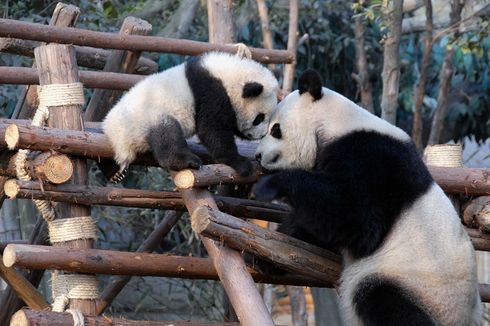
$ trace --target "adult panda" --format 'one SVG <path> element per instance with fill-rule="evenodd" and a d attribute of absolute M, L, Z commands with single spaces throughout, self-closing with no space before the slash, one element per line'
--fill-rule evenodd
<path fill-rule="evenodd" d="M 151 150 L 160 166 L 177 170 L 188 168 L 198 168 L 201 164 L 200 159 L 190 151 L 185 140 L 196 133 L 211 155 L 217 162 L 229 165 L 242 175 L 251 174 L 252 166 L 249 160 L 238 154 L 234 139 L 235 135 L 250 139 L 262 138 L 266 133 L 271 114 L 277 103 L 278 82 L 270 71 L 255 61 L 220 52 L 211 52 L 194 58 L 182 64 L 145 78 L 128 91 L 110 111 L 102 123 L 103 132 L 107 135 L 115 153 L 115 160 L 119 167 L 111 171 L 105 171 L 106 176 L 112 175 L 111 182 L 122 181 L 126 169 L 139 153 Z"/>
<path fill-rule="evenodd" d="M 479 295 L 474 250 L 450 201 L 433 179 L 418 154 L 409 136 L 400 129 L 371 114 L 336 92 L 322 87 L 320 75 L 310 69 L 300 77 L 298 90 L 288 95 L 279 105 L 271 120 L 268 135 L 260 141 L 255 155 L 265 169 L 283 171 L 261 178 L 252 191 L 258 200 L 272 200 L 285 197 L 291 204 L 295 212 L 280 225 L 279 231 L 342 253 L 344 260 L 344 268 L 339 289 L 346 325 L 480 325 L 482 318 L 482 308 Z"/>

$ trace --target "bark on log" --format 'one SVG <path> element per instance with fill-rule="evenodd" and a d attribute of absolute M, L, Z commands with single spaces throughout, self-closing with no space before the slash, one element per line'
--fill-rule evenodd
<path fill-rule="evenodd" d="M 26 169 L 32 179 L 55 184 L 60 184 L 66 182 L 72 177 L 73 171 L 73 163 L 67 155 L 54 152 L 46 152 L 42 153 L 36 153 L 33 155 L 29 155 L 28 161 L 26 163 Z M 6 152 L 0 155 L 0 175 L 16 179 L 17 175 L 15 167 L 16 153 L 10 152 Z"/>
<path fill-rule="evenodd" d="M 194 231 L 202 235 L 219 240 L 226 245 L 233 248 L 246 251 L 272 262 L 284 270 L 334 284 L 338 279 L 341 269 L 341 260 L 339 256 L 322 249 L 277 232 L 265 229 L 251 223 L 246 222 L 208 207 L 201 207 L 192 213 L 192 227 Z"/>
<path fill-rule="evenodd" d="M 42 186 L 37 182 L 31 181 L 21 181 L 12 179 L 7 181 L 4 187 L 8 196 L 12 198 L 40 199 L 58 202 L 75 203 L 86 205 L 100 205 L 130 207 L 179 210 L 185 210 L 185 206 L 181 195 L 176 192 L 169 192 L 135 189 L 100 187 L 66 184 L 56 186 L 47 184 Z M 281 205 L 238 198 L 219 196 L 215 196 L 216 203 L 221 210 L 238 217 L 261 219 L 279 223 L 289 212 L 287 205 Z"/>
<path fill-rule="evenodd" d="M 32 119 L 35 113 L 38 104 L 37 91 L 36 87 L 32 87 L 28 84 L 23 90 L 19 97 L 14 111 L 11 118 Z M 70 27 L 75 26 L 76 23 L 80 14 L 80 9 L 76 6 L 59 3 L 56 6 L 51 19 L 48 25 L 63 27 Z M 37 67 L 34 60 L 32 67 Z M 45 43 L 40 43 L 39 46 L 43 45 Z"/>
<path fill-rule="evenodd" d="M 367 58 L 364 43 L 364 37 L 365 31 L 364 20 L 360 15 L 355 18 L 355 35 L 356 61 L 357 73 L 353 75 L 353 76 L 357 83 L 361 99 L 361 106 L 370 112 L 374 113 L 373 101 L 372 92 L 372 85 L 369 79 L 369 74 Z"/>
<path fill-rule="evenodd" d="M 229 44 L 234 42 L 234 35 L 233 12 L 233 0 L 207 0 L 208 21 L 209 31 L 209 42 L 212 44 L 223 44 L 221 45 Z"/>
<path fill-rule="evenodd" d="M 84 114 L 84 121 L 102 121 L 107 113 L 120 98 L 122 96 L 123 92 L 119 90 L 104 90 L 96 89 L 93 94 L 87 107 Z M 132 74 L 135 68 L 141 52 L 136 51 L 112 50 L 102 71 L 106 72 L 127 73 Z M 124 19 L 119 34 L 122 35 L 146 35 L 150 33 L 152 29 L 152 25 L 143 20 L 129 16 Z"/>
<path fill-rule="evenodd" d="M 111 52 L 108 50 L 82 46 L 74 46 L 76 53 L 76 57 L 78 66 L 101 70 L 103 69 Z M 34 57 L 34 49 L 42 44 L 41 42 L 9 38 L 0 38 L 0 52 L 2 52 L 24 56 L 30 57 Z M 148 75 L 158 71 L 158 64 L 154 61 L 145 57 L 140 57 L 133 72 L 133 73 L 141 75 Z"/>
<path fill-rule="evenodd" d="M 479 227 L 482 232 L 486 232 L 490 231 L 490 196 L 481 196 L 476 198 L 465 204 L 462 209 L 463 213 L 463 220 L 466 225 L 472 227 Z"/>
<path fill-rule="evenodd" d="M 205 52 L 212 51 L 218 51 L 232 53 L 236 53 L 236 47 L 232 45 L 211 44 L 202 42 L 187 40 L 181 40 L 151 36 L 127 35 L 119 35 L 111 33 L 98 32 L 73 28 L 63 28 L 19 21 L 6 19 L 0 19 L 0 37 L 8 37 L 66 44 L 71 44 L 97 47 L 138 51 L 144 51 L 168 53 L 173 53 L 185 55 L 198 55 Z M 289 63 L 293 61 L 293 54 L 285 50 L 267 50 L 256 48 L 250 48 L 254 60 L 264 63 Z"/>
<path fill-rule="evenodd" d="M 12 267 L 8 267 L 3 264 L 3 259 L 1 254 L 0 257 L 0 277 L 7 282 L 12 289 L 14 289 L 19 298 L 27 304 L 30 308 L 37 309 L 46 309 L 50 307 L 50 305 L 31 283 L 27 280 L 18 272 Z"/>
<path fill-rule="evenodd" d="M 73 325 L 73 316 L 67 312 L 35 311 L 37 310 L 21 309 L 12 318 L 10 326 L 69 326 Z M 205 323 L 189 321 L 139 321 L 116 318 L 105 316 L 94 316 L 84 315 L 84 321 L 85 325 L 110 326 L 239 326 L 239 323 Z"/>
<path fill-rule="evenodd" d="M 80 71 L 80 81 L 86 86 L 90 88 L 96 88 L 120 90 L 126 90 L 130 88 L 139 81 L 143 79 L 145 76 L 126 74 L 122 74 L 106 72 L 84 71 Z M 20 67 L 0 67 L 0 84 L 39 84 L 39 78 L 37 69 Z"/>
<path fill-rule="evenodd" d="M 480 195 L 490 195 L 490 182 L 489 178 L 490 174 L 490 169 L 464 168 L 452 168 L 429 166 L 429 170 L 435 180 L 444 191 L 449 194 Z"/>
<path fill-rule="evenodd" d="M 144 253 L 143 252 L 149 253 L 153 252 L 155 248 L 159 245 L 162 239 L 168 234 L 179 219 L 182 214 L 179 212 L 171 211 L 167 211 L 164 217 L 146 239 L 138 248 L 136 252 Z M 117 295 L 121 292 L 124 287 L 130 280 L 132 276 L 126 275 L 121 275 L 117 276 L 113 276 L 104 290 L 101 294 L 99 299 L 97 302 L 97 315 L 102 314 L 105 310 L 113 301 Z"/>
<path fill-rule="evenodd" d="M 297 32 L 298 26 L 299 4 L 299 0 L 289 0 L 289 18 L 288 39 L 287 50 L 294 55 L 294 60 L 290 63 L 285 65 L 284 68 L 283 80 L 282 95 L 285 96 L 291 92 L 294 80 L 294 75 L 296 63 L 296 54 Z"/>
<path fill-rule="evenodd" d="M 420 153 L 423 151 L 423 142 L 422 138 L 423 128 L 423 120 L 422 107 L 425 94 L 425 89 L 428 75 L 429 63 L 432 51 L 433 16 L 432 13 L 432 4 L 431 0 L 424 0 L 426 11 L 426 34 L 424 42 L 424 49 L 420 72 L 420 77 L 414 95 L 415 99 L 413 119 L 412 138 L 416 146 Z"/>
<path fill-rule="evenodd" d="M 74 49 L 71 45 L 51 44 L 35 48 L 35 57 L 38 67 L 40 85 L 55 84 L 66 84 L 75 83 L 79 81 Z M 57 128 L 79 130 L 83 130 L 82 109 L 82 105 L 66 105 L 51 108 L 47 124 L 50 128 Z M 59 203 L 55 208 L 56 214 L 58 218 L 66 218 L 86 216 L 90 216 L 90 207 L 83 205 L 71 203 Z M 86 184 L 88 180 L 87 168 L 85 159 L 73 159 L 74 168 L 73 177 L 70 183 L 82 185 Z M 71 309 L 77 309 L 86 314 L 96 314 L 95 300 L 75 299 L 71 299 L 69 305 Z M 74 240 L 55 245 L 82 248 L 88 248 L 93 247 L 93 240 Z"/>
<path fill-rule="evenodd" d="M 382 118 L 396 126 L 396 111 L 398 107 L 399 80 L 400 76 L 400 64 L 399 49 L 401 34 L 401 28 L 403 12 L 402 11 L 403 0 L 394 0 L 392 1 L 383 1 L 383 19 L 388 31 L 384 41 L 383 70 L 382 74 L 383 86 L 381 102 Z"/>
<path fill-rule="evenodd" d="M 466 227 L 465 229 L 469 236 L 475 249 L 475 250 L 482 251 L 490 251 L 490 234 L 484 233 L 476 229 L 474 229 Z"/>

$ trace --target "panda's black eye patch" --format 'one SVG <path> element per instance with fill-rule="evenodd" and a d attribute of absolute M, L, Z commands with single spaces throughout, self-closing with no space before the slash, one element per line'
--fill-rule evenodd
<path fill-rule="evenodd" d="M 263 122 L 265 118 L 265 114 L 261 113 L 259 114 L 258 114 L 253 122 L 253 125 L 256 126 Z"/>
<path fill-rule="evenodd" d="M 281 124 L 277 123 L 273 125 L 270 132 L 271 136 L 275 138 L 280 139 L 282 138 L 282 134 L 281 132 L 280 125 Z"/>

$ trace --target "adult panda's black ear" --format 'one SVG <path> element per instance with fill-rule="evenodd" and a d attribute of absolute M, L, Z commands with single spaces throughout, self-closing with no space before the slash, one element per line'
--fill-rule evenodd
<path fill-rule="evenodd" d="M 257 97 L 258 96 L 262 93 L 263 89 L 263 85 L 259 83 L 255 82 L 247 82 L 244 86 L 242 92 L 242 97 L 245 98 Z"/>
<path fill-rule="evenodd" d="M 300 95 L 306 92 L 309 92 L 315 100 L 321 99 L 322 95 L 322 83 L 320 74 L 316 71 L 312 69 L 308 69 L 302 73 L 299 79 L 298 86 Z"/>

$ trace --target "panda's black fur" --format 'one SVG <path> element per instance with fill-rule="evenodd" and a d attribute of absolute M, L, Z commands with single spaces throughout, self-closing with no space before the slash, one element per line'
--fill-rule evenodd
<path fill-rule="evenodd" d="M 388 266 L 378 274 L 370 261 L 376 259 L 379 266 L 386 255 L 407 254 L 411 249 L 410 244 L 396 245 L 387 252 L 382 249 L 397 239 L 393 239 L 394 225 L 403 221 L 414 204 L 426 196 L 439 196 L 438 188 L 409 138 L 402 136 L 398 139 L 399 131 L 392 131 L 395 136 L 368 128 L 357 128 L 338 137 L 324 136 L 319 130 L 316 137 L 318 150 L 314 164 L 310 169 L 299 168 L 287 169 L 287 163 L 281 167 L 286 170 L 262 178 L 253 189 L 254 198 L 268 201 L 285 197 L 293 209 L 293 213 L 281 223 L 278 231 L 331 250 L 343 253 L 348 266 L 355 266 L 349 275 L 361 274 L 372 268 L 350 286 L 349 293 L 344 293 L 344 307 L 348 312 L 347 323 L 359 325 L 453 325 L 442 320 L 458 320 L 458 316 L 446 316 L 438 311 L 443 302 L 429 303 L 423 294 L 427 281 L 418 290 L 416 280 L 411 280 L 408 288 L 401 278 L 412 276 L 396 272 L 397 268 L 408 273 L 410 266 Z M 474 270 L 474 254 L 467 236 L 458 231 L 454 239 L 434 238 L 434 246 L 442 246 L 442 252 L 452 250 L 451 245 L 464 247 L 461 262 L 471 264 L 467 269 L 473 271 L 468 276 L 468 300 L 467 314 L 460 320 L 472 320 L 471 325 L 476 325 L 481 310 Z M 293 152 L 288 154 L 275 150 L 271 144 L 279 142 L 288 131 L 281 128 L 280 120 L 271 119 L 270 134 L 258 145 L 257 158 L 264 161 L 269 151 L 269 161 L 263 166 L 270 168 L 285 155 L 300 155 Z M 293 96 L 311 96 L 311 100 L 304 99 L 304 103 L 314 103 L 322 98 L 320 78 L 315 72 L 308 71 L 300 78 L 298 94 Z M 422 269 L 413 271 L 416 278 L 425 273 Z M 453 214 L 447 223 L 460 223 Z M 396 230 L 402 232 L 418 234 L 419 230 Z M 389 130 L 385 123 L 375 121 L 374 126 L 381 125 Z M 449 277 L 451 269 L 460 266 L 447 266 Z M 441 204 L 451 206 L 450 202 L 445 199 Z M 305 122 L 303 128 L 314 128 Z M 328 96 L 341 96 L 332 91 Z M 431 244 L 431 239 L 424 238 L 425 243 Z M 305 108 L 304 115 L 311 114 Z M 343 277 L 343 283 L 351 281 Z M 360 110 L 361 118 L 366 115 Z M 414 293 L 414 289 L 422 292 Z"/>

